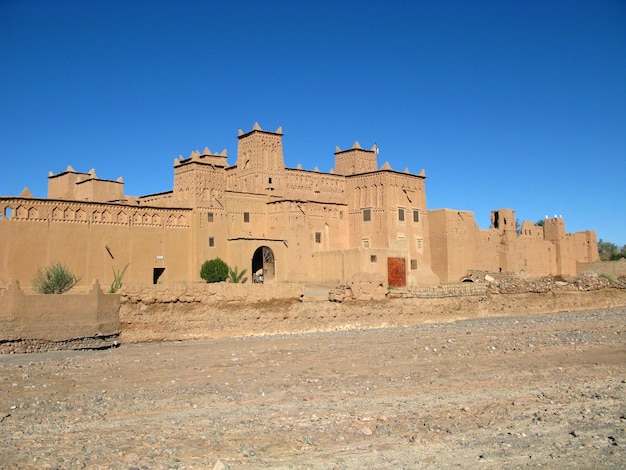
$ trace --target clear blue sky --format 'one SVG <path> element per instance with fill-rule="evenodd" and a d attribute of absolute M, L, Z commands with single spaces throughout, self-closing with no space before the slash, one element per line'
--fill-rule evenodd
<path fill-rule="evenodd" d="M 19 195 L 27 185 L 36 197 L 46 197 L 48 170 L 58 174 L 69 165 L 85 173 L 93 167 L 102 179 L 124 178 L 126 194 L 141 195 L 173 189 L 173 158 L 207 146 L 213 151 L 228 150 L 229 164 L 235 164 L 238 128 L 250 131 L 255 121 L 272 132 L 282 125 L 286 166 L 327 171 L 334 166 L 334 147 L 349 148 L 357 139 L 363 147 L 380 146 L 379 165 L 387 161 L 397 170 L 426 171 L 428 207 L 472 210 L 480 227 L 488 228 L 491 209 L 512 208 L 520 220 L 538 220 L 556 214 L 564 216 L 568 232 L 595 229 L 600 239 L 626 245 L 626 2 L 622 1 L 300 1 L 52 1 L 0 0 L 0 195 Z"/>

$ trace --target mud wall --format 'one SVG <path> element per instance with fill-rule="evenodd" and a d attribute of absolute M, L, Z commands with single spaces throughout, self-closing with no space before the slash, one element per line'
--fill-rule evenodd
<path fill-rule="evenodd" d="M 474 318 L 525 315 L 546 314 L 565 311 L 577 311 L 626 305 L 626 289 L 609 288 L 591 291 L 560 290 L 543 293 L 495 294 L 478 286 L 465 288 L 475 290 L 477 294 L 451 296 L 452 292 L 445 292 L 446 297 L 419 298 L 414 294 L 408 297 L 397 297 L 379 301 L 332 302 L 323 300 L 302 302 L 294 298 L 287 298 L 252 302 L 246 301 L 212 302 L 174 300 L 167 302 L 122 299 L 120 310 L 121 333 L 120 338 L 122 343 L 187 340 L 191 339 L 240 337 L 273 334 L 292 334 L 297 333 L 409 326 L 427 323 L 448 322 Z"/>
<path fill-rule="evenodd" d="M 238 284 L 222 282 L 218 283 L 181 283 L 177 285 L 155 285 L 125 284 L 119 292 L 121 304 L 140 304 L 147 305 L 155 303 L 164 304 L 170 304 L 195 303 L 205 305 L 211 305 L 238 302 L 254 304 L 260 302 L 278 300 L 299 299 L 303 294 L 305 285 L 298 283 L 276 283 L 256 284 L 252 283 Z"/>
<path fill-rule="evenodd" d="M 600 274 L 608 274 L 615 277 L 622 276 L 626 276 L 626 259 L 624 258 L 614 261 L 598 261 L 591 263 L 578 263 L 577 269 L 579 273 L 588 272 L 594 272 Z"/>
<path fill-rule="evenodd" d="M 115 342 L 120 332 L 119 313 L 120 295 L 103 293 L 97 280 L 87 294 L 33 295 L 23 293 L 16 280 L 12 280 L 7 289 L 0 290 L 0 350 L 6 350 L 6 343 L 19 342 L 43 344 L 47 342 L 59 343 L 88 338 L 107 338 Z"/>

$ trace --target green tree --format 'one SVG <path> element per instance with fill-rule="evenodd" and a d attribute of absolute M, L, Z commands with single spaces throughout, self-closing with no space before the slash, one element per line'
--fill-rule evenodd
<path fill-rule="evenodd" d="M 219 258 L 214 258 L 216 259 L 205 261 L 203 264 L 200 271 L 200 277 L 204 280 L 209 283 L 221 282 L 226 280 L 228 276 L 229 272 L 229 267 L 224 261 Z"/>
<path fill-rule="evenodd" d="M 534 224 L 537 226 L 541 226 L 541 227 L 545 226 L 545 219 L 541 219 L 539 220 Z"/>
<path fill-rule="evenodd" d="M 613 243 L 603 241 L 602 239 L 599 239 L 598 244 L 598 248 L 600 259 L 604 261 L 615 260 L 622 258 L 626 258 L 626 245 L 619 250 L 617 245 Z"/>
<path fill-rule="evenodd" d="M 34 291 L 40 294 L 61 294 L 67 292 L 79 282 L 80 278 L 76 277 L 66 266 L 56 261 L 49 266 L 42 268 L 38 268 L 37 272 L 34 277 L 32 283 Z"/>

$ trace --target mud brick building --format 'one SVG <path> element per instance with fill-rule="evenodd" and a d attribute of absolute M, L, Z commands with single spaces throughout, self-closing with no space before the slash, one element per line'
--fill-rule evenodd
<path fill-rule="evenodd" d="M 69 167 L 61 173 L 48 175 L 48 198 L 34 198 L 27 189 L 18 197 L 0 197 L 0 288 L 8 285 L 10 279 L 18 279 L 22 286 L 29 286 L 37 268 L 59 260 L 67 265 L 88 285 L 96 278 L 105 284 L 113 280 L 113 271 L 128 265 L 124 281 L 138 283 L 181 283 L 198 281 L 202 262 L 218 257 L 239 270 L 247 269 L 249 276 L 262 270 L 265 282 L 343 283 L 359 272 L 383 274 L 389 286 L 433 285 L 457 282 L 471 270 L 522 272 L 531 277 L 553 274 L 576 275 L 577 265 L 598 260 L 596 235 L 592 230 L 568 235 L 562 218 L 547 219 L 543 227 L 525 221 L 517 233 L 514 212 L 508 208 L 492 212 L 491 229 L 478 229 L 472 212 L 447 209 L 427 210 L 425 175 L 393 170 L 388 163 L 378 166 L 376 146 L 366 150 L 356 143 L 348 150 L 335 149 L 335 167 L 329 173 L 284 167 L 281 128 L 272 133 L 255 124 L 250 132 L 239 131 L 236 165 L 229 166 L 226 152 L 195 151 L 187 158 L 175 158 L 173 190 L 167 192 L 134 197 L 124 195 L 124 180 L 99 180 L 94 170 L 84 174 Z"/>

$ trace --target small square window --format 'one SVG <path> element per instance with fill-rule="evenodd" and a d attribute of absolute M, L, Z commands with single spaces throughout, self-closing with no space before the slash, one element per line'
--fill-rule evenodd
<path fill-rule="evenodd" d="M 365 248 L 369 248 L 369 239 L 363 239 L 363 247 Z"/>
<path fill-rule="evenodd" d="M 369 208 L 365 209 L 363 209 L 362 214 L 364 223 L 365 222 L 371 221 L 371 209 Z"/>
<path fill-rule="evenodd" d="M 321 232 L 315 232 L 315 243 L 320 244 L 321 242 Z"/>
<path fill-rule="evenodd" d="M 398 208 L 398 220 L 401 222 L 405 221 L 405 209 L 403 208 Z"/>
<path fill-rule="evenodd" d="M 413 212 L 413 222 L 417 223 L 420 222 L 420 212 L 418 209 L 414 209 Z"/>
<path fill-rule="evenodd" d="M 209 212 L 207 215 L 208 222 L 213 222 L 214 218 L 214 216 L 213 212 Z"/>
<path fill-rule="evenodd" d="M 250 221 L 250 217 L 249 212 L 244 212 L 243 216 L 244 222 L 244 223 L 248 223 Z"/>
<path fill-rule="evenodd" d="M 272 179 L 270 176 L 268 179 L 268 184 L 272 184 Z"/>
<path fill-rule="evenodd" d="M 209 247 L 213 247 L 215 246 L 214 237 L 209 237 Z"/>
<path fill-rule="evenodd" d="M 417 248 L 418 250 L 422 250 L 423 248 L 423 239 L 421 238 L 417 238 Z"/>
<path fill-rule="evenodd" d="M 377 255 L 372 255 L 370 256 L 370 260 L 372 263 L 376 263 L 377 261 Z"/>

